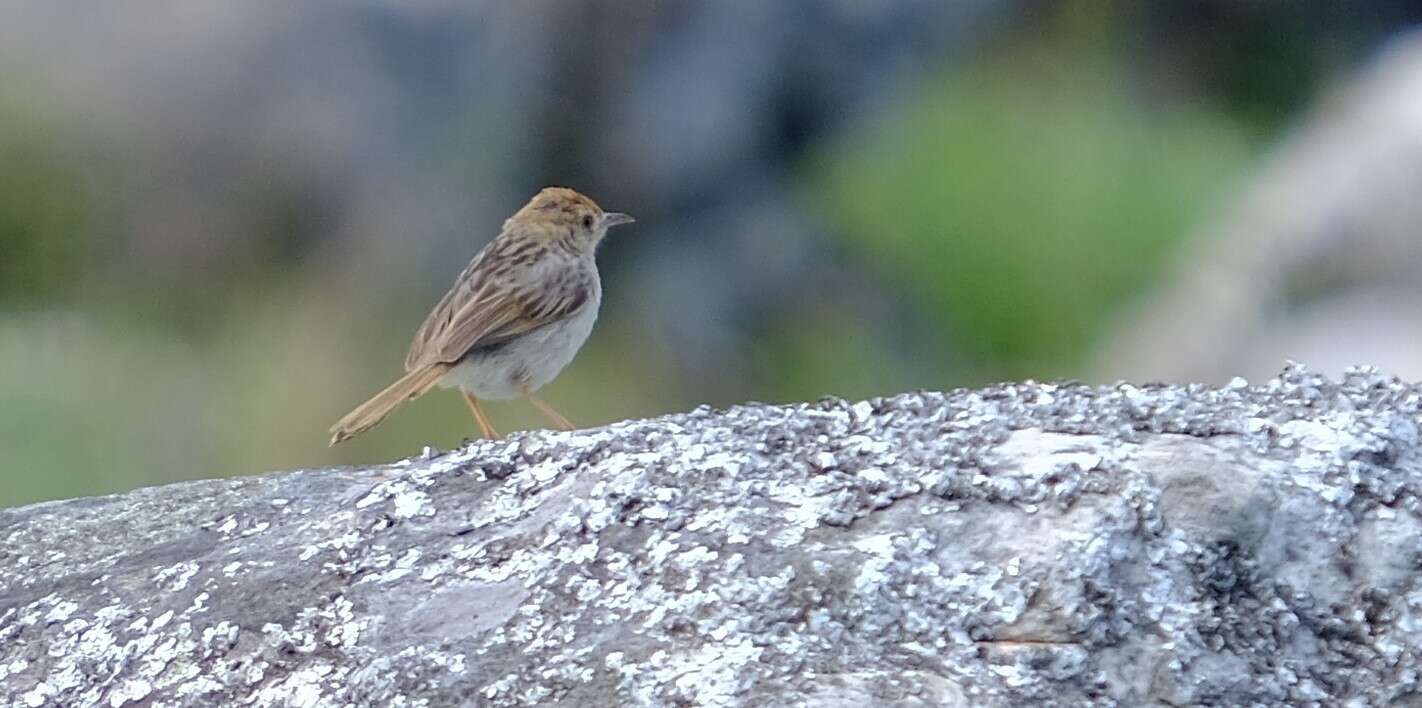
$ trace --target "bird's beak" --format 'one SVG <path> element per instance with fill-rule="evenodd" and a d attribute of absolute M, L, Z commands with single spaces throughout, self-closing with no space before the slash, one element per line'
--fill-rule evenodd
<path fill-rule="evenodd" d="M 618 225 L 634 223 L 635 219 L 631 216 L 625 213 L 609 212 L 602 215 L 602 224 L 606 227 L 610 227 Z"/>

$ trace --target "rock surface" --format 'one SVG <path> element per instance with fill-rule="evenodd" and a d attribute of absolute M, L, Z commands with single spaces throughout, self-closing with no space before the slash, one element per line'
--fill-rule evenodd
<path fill-rule="evenodd" d="M 305 471 L 183 484 L 0 511 L 0 704 L 22 706 L 161 705 L 600 706 L 1418 705 L 1422 615 L 1419 422 L 1422 389 L 1363 369 L 1335 383 L 1293 366 L 1266 385 L 1223 387 L 1008 385 L 947 393 L 913 393 L 865 402 L 710 409 L 571 433 L 534 432 L 377 467 Z"/>

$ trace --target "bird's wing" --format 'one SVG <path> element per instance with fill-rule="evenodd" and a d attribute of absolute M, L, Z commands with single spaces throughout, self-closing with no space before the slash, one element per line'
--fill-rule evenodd
<path fill-rule="evenodd" d="M 536 270 L 526 267 L 530 259 L 511 258 L 495 246 L 480 254 L 464 271 L 451 289 L 436 306 L 416 333 L 406 360 L 407 371 L 435 363 L 456 363 L 473 349 L 498 343 L 569 316 L 588 302 L 592 286 L 575 272 L 547 274 L 535 279 L 528 277 Z"/>

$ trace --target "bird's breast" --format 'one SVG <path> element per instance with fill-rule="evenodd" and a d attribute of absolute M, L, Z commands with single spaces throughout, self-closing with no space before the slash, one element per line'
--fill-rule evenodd
<path fill-rule="evenodd" d="M 594 278 L 594 285 L 587 300 L 578 310 L 566 317 L 503 342 L 473 350 L 441 379 L 442 387 L 458 387 L 478 397 L 497 400 L 514 398 L 523 395 L 525 386 L 529 391 L 536 390 L 550 382 L 571 362 L 590 335 L 598 315 L 601 291 Z"/>

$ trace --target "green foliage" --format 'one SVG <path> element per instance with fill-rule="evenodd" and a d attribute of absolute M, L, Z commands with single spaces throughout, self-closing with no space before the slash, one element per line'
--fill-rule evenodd
<path fill-rule="evenodd" d="M 21 109 L 22 105 L 34 105 L 0 94 L 0 298 L 33 301 L 60 291 L 72 282 L 83 264 L 88 204 L 81 175 L 66 159 L 61 137 L 54 134 L 53 123 L 43 116 Z"/>
<path fill-rule="evenodd" d="M 1123 89 L 1124 82 L 1085 71 L 1040 65 L 1031 67 L 980 67 L 930 85 L 900 112 L 815 166 L 818 204 L 847 237 L 847 247 L 923 303 L 944 336 L 982 360 L 978 372 L 992 378 L 1051 377 L 1073 374 L 1109 317 L 1157 275 L 1166 256 L 1202 215 L 1206 216 L 1250 160 L 1251 148 L 1227 116 L 1195 106 L 1144 107 Z"/>

